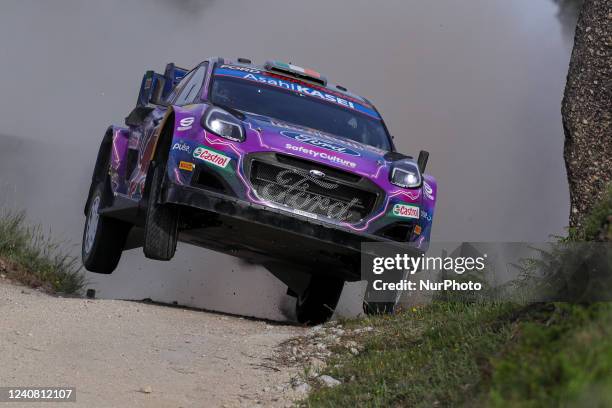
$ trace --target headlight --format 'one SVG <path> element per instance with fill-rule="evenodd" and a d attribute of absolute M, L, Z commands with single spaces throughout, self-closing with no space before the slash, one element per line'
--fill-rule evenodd
<path fill-rule="evenodd" d="M 245 140 L 245 134 L 241 122 L 228 112 L 220 108 L 214 107 L 207 111 L 202 120 L 202 124 L 204 128 L 213 133 L 228 140 L 241 142 Z"/>
<path fill-rule="evenodd" d="M 409 188 L 415 188 L 421 186 L 421 175 L 416 164 L 409 162 L 405 162 L 398 164 L 394 167 L 391 174 L 391 183 L 400 187 Z"/>

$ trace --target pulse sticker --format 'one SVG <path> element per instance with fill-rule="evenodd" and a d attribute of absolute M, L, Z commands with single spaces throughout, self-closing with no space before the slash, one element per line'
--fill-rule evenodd
<path fill-rule="evenodd" d="M 417 206 L 401 204 L 395 204 L 392 211 L 394 215 L 398 217 L 404 218 L 419 219 L 419 212 L 420 208 Z"/>
<path fill-rule="evenodd" d="M 173 151 L 177 150 L 182 152 L 191 153 L 191 147 L 188 145 L 184 143 L 175 143 L 172 148 Z"/>
<path fill-rule="evenodd" d="M 179 169 L 192 172 L 195 166 L 194 164 L 190 162 L 180 161 L 179 165 Z"/>
<path fill-rule="evenodd" d="M 201 146 L 196 148 L 193 154 L 193 157 L 220 168 L 226 168 L 230 162 L 232 158 L 226 156 L 221 153 L 214 150 L 206 147 Z"/>
<path fill-rule="evenodd" d="M 322 140 L 319 138 L 309 135 L 301 133 L 288 131 L 283 131 L 279 133 L 284 136 L 295 140 L 304 143 L 317 147 L 332 151 L 336 153 L 341 153 L 353 156 L 360 156 L 360 153 L 356 151 L 339 144 L 335 143 L 331 141 Z"/>
<path fill-rule="evenodd" d="M 181 125 L 176 129 L 179 131 L 183 131 L 191 129 L 195 119 L 194 117 L 188 117 L 181 119 L 179 123 Z"/>

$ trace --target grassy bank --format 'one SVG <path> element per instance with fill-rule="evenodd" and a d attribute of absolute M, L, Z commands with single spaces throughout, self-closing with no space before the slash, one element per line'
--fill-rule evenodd
<path fill-rule="evenodd" d="M 80 262 L 64 252 L 60 244 L 54 241 L 38 227 L 31 227 L 26 224 L 24 213 L 4 212 L 0 214 L 0 274 L 5 278 L 16 281 L 35 288 L 42 288 L 51 292 L 69 294 L 78 294 L 84 285 L 84 277 L 80 269 Z"/>
<path fill-rule="evenodd" d="M 324 388 L 318 380 L 309 381 L 314 388 L 302 405 L 316 407 L 406 406 L 411 407 L 453 406 L 516 407 L 567 406 L 612 406 L 612 303 L 577 304 L 552 302 L 523 305 L 510 303 L 458 302 L 438 301 L 423 307 L 410 309 L 393 316 L 368 317 L 360 320 L 342 322 L 343 329 L 352 337 L 343 341 L 357 341 L 361 350 L 357 356 L 342 346 L 332 347 L 333 354 L 323 373 L 342 381 L 339 386 Z M 598 240 L 609 241 L 612 236 L 612 188 L 605 200 L 597 206 L 581 231 L 571 231 L 566 241 Z M 354 329 L 369 326 L 375 330 L 356 333 Z"/>
<path fill-rule="evenodd" d="M 567 406 L 612 406 L 612 307 L 609 303 L 586 306 L 563 304 L 540 304 L 527 307 L 508 304 L 479 304 L 435 303 L 425 307 L 413 309 L 395 316 L 384 316 L 343 323 L 348 330 L 367 325 L 375 330 L 352 337 L 362 346 L 362 351 L 357 357 L 342 347 L 337 347 L 324 373 L 340 380 L 342 384 L 334 388 L 320 387 L 314 382 L 315 389 L 304 402 L 305 406 L 322 407 L 374 406 L 381 407 L 483 406 L 516 407 Z"/>

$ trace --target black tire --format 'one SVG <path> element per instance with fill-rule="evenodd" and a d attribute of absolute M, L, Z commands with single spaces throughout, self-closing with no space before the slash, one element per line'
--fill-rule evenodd
<path fill-rule="evenodd" d="M 296 316 L 299 323 L 313 325 L 320 324 L 328 320 L 332 315 L 336 307 L 344 285 L 344 281 L 339 279 L 331 278 L 324 278 L 317 275 L 313 276 L 309 285 L 302 295 L 298 295 L 296 305 Z"/>
<path fill-rule="evenodd" d="M 107 206 L 110 201 L 110 187 L 107 180 L 98 183 L 94 189 L 87 210 L 87 217 L 84 229 L 82 244 L 82 258 L 83 264 L 88 271 L 97 273 L 108 274 L 112 273 L 116 268 L 120 260 L 125 243 L 131 227 L 128 223 L 99 215 L 99 210 Z"/>
<path fill-rule="evenodd" d="M 154 166 L 152 171 L 147 203 L 147 210 L 145 220 L 145 233 L 143 249 L 146 257 L 152 259 L 164 261 L 168 261 L 172 259 L 176 251 L 178 236 L 179 210 L 175 206 L 159 204 L 158 199 L 164 179 L 165 165 L 159 164 Z"/>

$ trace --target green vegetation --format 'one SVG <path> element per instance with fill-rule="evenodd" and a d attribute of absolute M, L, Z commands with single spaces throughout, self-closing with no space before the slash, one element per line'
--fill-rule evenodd
<path fill-rule="evenodd" d="M 32 287 L 41 287 L 52 292 L 68 294 L 77 294 L 82 288 L 85 282 L 78 260 L 62 252 L 61 245 L 51 239 L 41 231 L 40 227 L 27 227 L 24 213 L 6 212 L 0 215 L 0 273 L 8 278 Z"/>
<path fill-rule="evenodd" d="M 565 406 L 612 406 L 612 302 L 578 304 L 547 302 L 531 304 L 497 303 L 480 301 L 462 302 L 438 299 L 429 305 L 404 311 L 393 316 L 368 317 L 361 320 L 342 322 L 346 329 L 371 325 L 375 330 L 351 336 L 363 349 L 357 357 L 338 346 L 324 373 L 342 381 L 341 385 L 331 388 L 322 387 L 313 380 L 314 390 L 302 404 L 314 407 L 362 406 L 385 407 L 479 406 L 520 407 Z M 588 218 L 582 231 L 571 231 L 565 242 L 589 240 L 610 241 L 612 218 L 612 188 Z"/>
<path fill-rule="evenodd" d="M 353 339 L 363 345 L 363 350 L 359 356 L 354 357 L 349 353 L 336 349 L 338 353 L 329 364 L 328 374 L 342 381 L 342 385 L 332 388 L 319 388 L 312 393 L 306 403 L 310 406 L 341 407 L 348 406 L 420 406 L 424 407 L 474 404 L 474 397 L 482 393 L 483 379 L 490 370 L 489 355 L 495 355 L 512 337 L 512 327 L 508 324 L 500 324 L 500 319 L 510 320 L 512 307 L 502 304 L 486 306 L 457 303 L 438 302 L 423 308 L 415 308 L 397 315 L 373 317 L 356 322 L 344 323 L 348 327 L 354 324 L 372 326 L 375 330 Z"/>
<path fill-rule="evenodd" d="M 544 320 L 525 319 L 517 325 L 517 340 L 509 344 L 505 352 L 496 358 L 492 358 L 492 377 L 488 399 L 493 406 L 602 406 L 612 406 L 612 306 L 609 302 L 583 306 L 564 303 L 551 305 L 554 309 L 541 315 Z"/>
<path fill-rule="evenodd" d="M 557 406 L 610 406 L 612 402 L 612 305 L 603 303 L 589 306 L 562 304 L 538 304 L 527 307 L 508 304 L 470 304 L 438 302 L 422 308 L 411 309 L 395 316 L 382 316 L 344 323 L 345 327 L 368 325 L 376 330 L 354 337 L 364 348 L 360 355 L 354 356 L 339 346 L 325 373 L 342 381 L 342 385 L 332 388 L 317 387 L 305 402 L 305 406 L 321 407 L 370 406 L 381 407 L 396 406 L 419 407 L 446 406 L 505 406 L 528 407 Z"/>
<path fill-rule="evenodd" d="M 586 217 L 583 223 L 584 227 L 581 229 L 570 229 L 568 239 L 571 241 L 608 241 L 612 242 L 612 185 L 607 188 L 605 196 L 600 202 L 596 204 L 588 217 Z"/>

